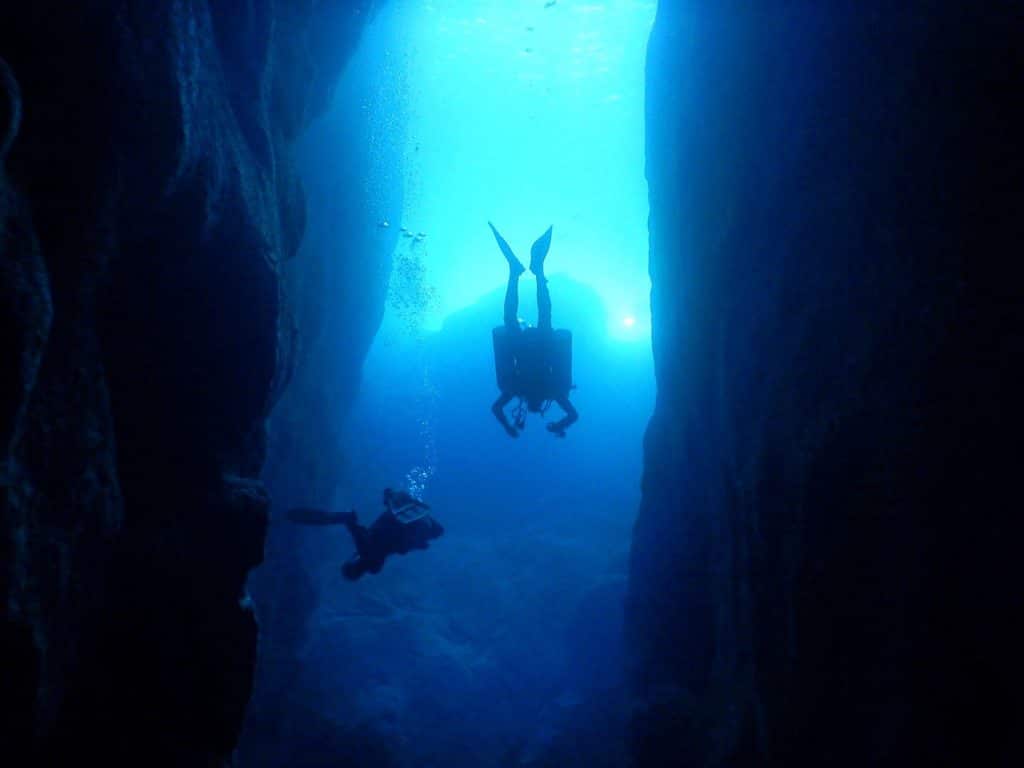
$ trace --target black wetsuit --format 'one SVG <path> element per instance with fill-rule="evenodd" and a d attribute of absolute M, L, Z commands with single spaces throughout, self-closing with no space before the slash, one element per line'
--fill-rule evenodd
<path fill-rule="evenodd" d="M 551 227 L 531 247 L 531 270 L 537 277 L 538 324 L 536 328 L 521 328 L 518 318 L 518 280 L 525 269 L 516 257 L 508 244 L 493 225 L 489 223 L 496 240 L 509 265 L 509 275 L 504 305 L 504 325 L 514 363 L 514 374 L 492 406 L 492 412 L 511 437 L 519 436 L 516 427 L 509 423 L 503 409 L 512 399 L 519 397 L 531 404 L 530 410 L 538 410 L 540 403 L 550 400 L 557 403 L 566 414 L 562 419 L 548 424 L 548 430 L 563 437 L 567 428 L 578 420 L 578 412 L 570 402 L 568 387 L 555 387 L 553 366 L 555 351 L 551 314 L 552 304 L 543 265 L 550 243 L 552 231 Z"/>
<path fill-rule="evenodd" d="M 346 520 L 345 524 L 351 535 L 358 554 L 347 563 L 346 578 L 357 578 L 367 572 L 375 574 L 380 571 L 387 557 L 392 554 L 405 554 L 414 549 L 428 549 L 429 541 L 440 537 L 444 532 L 443 527 L 429 515 L 404 524 L 390 511 L 384 511 L 370 527 L 361 526 L 354 518 Z"/>
<path fill-rule="evenodd" d="M 379 572 L 388 556 L 394 554 L 405 554 L 414 549 L 427 549 L 430 541 L 444 534 L 444 528 L 426 512 L 430 507 L 402 491 L 392 493 L 389 489 L 385 496 L 386 509 L 369 528 L 359 524 L 355 512 L 333 513 L 313 508 L 292 508 L 287 513 L 287 518 L 294 523 L 319 526 L 344 525 L 351 534 L 357 553 L 342 566 L 342 574 L 353 581 L 368 572 L 375 574 Z"/>

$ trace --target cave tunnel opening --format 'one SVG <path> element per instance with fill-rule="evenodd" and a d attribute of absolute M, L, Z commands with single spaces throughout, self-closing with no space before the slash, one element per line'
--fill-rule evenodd
<path fill-rule="evenodd" d="M 241 752 L 246 764 L 301 766 L 354 753 L 357 765 L 524 764 L 553 759 L 562 765 L 620 764 L 625 759 L 627 714 L 621 632 L 631 526 L 640 500 L 642 437 L 654 403 L 647 255 L 647 190 L 644 172 L 644 61 L 656 4 L 652 1 L 532 2 L 392 0 L 376 10 L 334 93 L 332 106 L 300 142 L 298 158 L 309 207 L 305 241 L 286 281 L 300 333 L 295 376 L 272 418 L 266 476 L 276 511 L 307 504 L 357 511 L 367 524 L 379 513 L 381 487 L 405 487 L 431 504 L 447 533 L 426 552 L 391 558 L 380 574 L 349 584 L 337 570 L 353 548 L 346 530 L 271 525 L 266 562 L 251 578 L 261 624 L 261 661 Z M 547 263 L 555 327 L 573 331 L 573 401 L 581 416 L 562 441 L 544 429 L 561 413 L 530 414 L 518 440 L 508 439 L 489 410 L 497 394 L 490 329 L 501 324 L 508 268 L 488 225 L 492 221 L 525 264 L 534 239 L 554 227 Z M 520 281 L 519 318 L 536 324 L 535 278 L 528 271 Z M 305 301 L 324 286 L 338 296 L 356 294 L 344 307 Z M 315 444 L 315 456 L 303 461 L 298 443 Z"/>

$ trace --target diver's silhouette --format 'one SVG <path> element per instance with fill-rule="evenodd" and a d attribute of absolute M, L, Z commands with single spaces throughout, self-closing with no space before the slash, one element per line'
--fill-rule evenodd
<path fill-rule="evenodd" d="M 404 491 L 385 489 L 383 495 L 385 510 L 370 527 L 359 525 L 355 510 L 344 513 L 329 513 L 318 509 L 300 508 L 289 510 L 285 516 L 293 522 L 310 525 L 344 525 L 351 534 L 357 553 L 342 565 L 342 573 L 348 580 L 356 580 L 366 573 L 378 574 L 390 554 L 405 554 L 414 549 L 427 549 L 431 540 L 440 537 L 445 530 L 429 513 L 430 507 Z"/>
<path fill-rule="evenodd" d="M 547 425 L 548 431 L 564 438 L 566 429 L 578 419 L 578 413 L 568 398 L 572 387 L 572 339 L 569 330 L 553 330 L 551 318 L 551 301 L 543 266 L 550 245 L 553 227 L 549 228 L 531 247 L 530 271 L 537 277 L 538 327 L 521 328 L 518 318 L 518 281 L 525 268 L 492 223 L 488 223 L 509 266 L 509 276 L 504 305 L 504 325 L 492 330 L 497 381 L 501 394 L 492 405 L 492 412 L 510 437 L 516 437 L 524 426 L 526 412 L 545 413 L 551 402 L 556 402 L 566 414 L 563 418 Z M 515 398 L 519 399 L 514 422 L 510 422 L 504 409 Z"/>

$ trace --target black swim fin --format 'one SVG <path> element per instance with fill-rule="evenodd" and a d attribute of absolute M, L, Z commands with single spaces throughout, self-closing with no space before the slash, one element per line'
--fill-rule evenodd
<path fill-rule="evenodd" d="M 499 246 L 510 266 L 510 269 L 516 277 L 524 272 L 525 268 L 516 256 L 508 244 L 496 229 L 492 223 L 488 222 L 489 227 L 490 227 Z"/>
<path fill-rule="evenodd" d="M 543 265 L 550 246 L 553 228 L 553 224 L 541 237 L 536 240 L 531 249 L 530 270 L 536 277 L 543 278 Z"/>

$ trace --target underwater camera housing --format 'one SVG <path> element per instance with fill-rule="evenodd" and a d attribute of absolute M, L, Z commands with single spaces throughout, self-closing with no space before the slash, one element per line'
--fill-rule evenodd
<path fill-rule="evenodd" d="M 566 396 L 572 388 L 572 333 L 564 329 L 549 331 L 534 328 L 512 331 L 503 326 L 496 326 L 492 333 L 497 385 L 502 392 L 509 392 L 517 396 L 541 400 L 550 400 Z"/>

